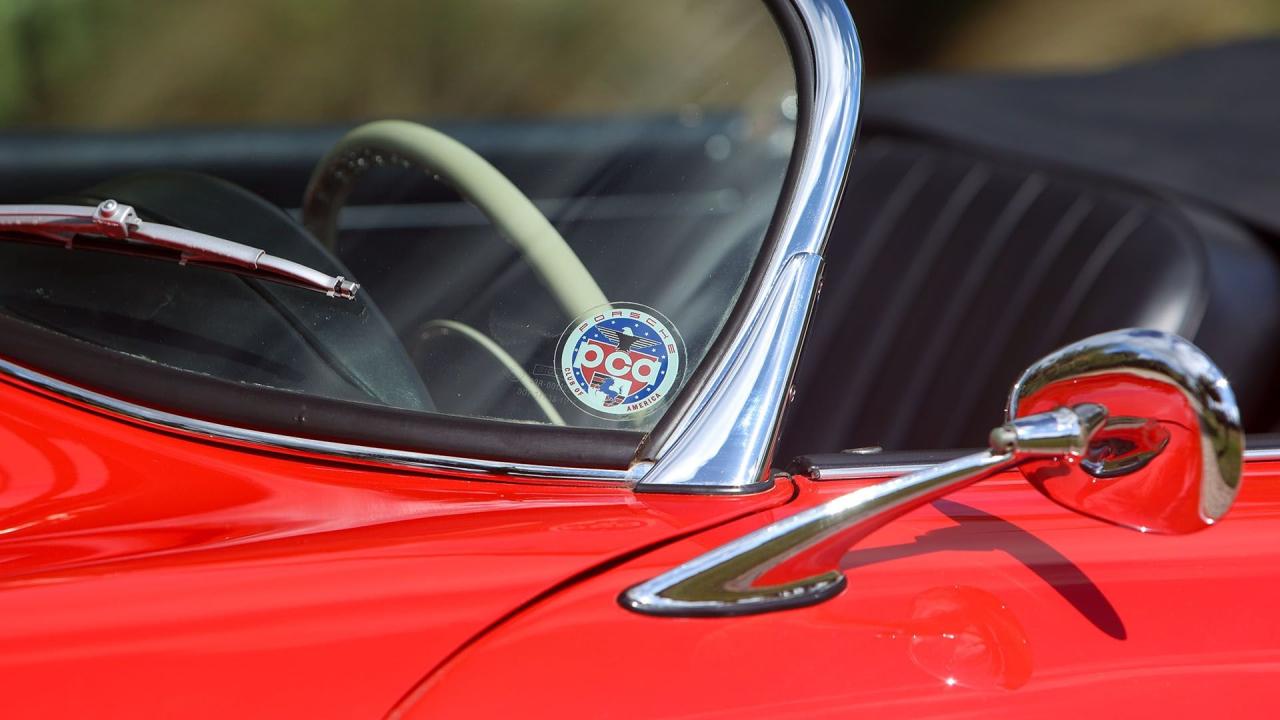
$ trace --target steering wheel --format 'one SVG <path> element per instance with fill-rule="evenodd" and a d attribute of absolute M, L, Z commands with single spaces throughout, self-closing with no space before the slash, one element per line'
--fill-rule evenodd
<path fill-rule="evenodd" d="M 361 174 L 376 166 L 416 167 L 451 184 L 465 199 L 477 206 L 528 261 L 570 319 L 609 303 L 601 289 L 569 245 L 526 195 L 485 159 L 460 142 L 439 131 L 408 121 L 382 120 L 360 126 L 347 133 L 316 166 L 309 180 L 302 205 L 302 222 L 331 252 L 336 246 L 337 216 Z M 562 418 L 529 375 L 504 349 L 475 329 L 454 321 L 438 320 L 427 325 L 435 329 L 432 334 L 451 333 L 465 337 L 492 356 L 533 399 L 550 423 L 564 425 Z"/>
<path fill-rule="evenodd" d="M 512 244 L 522 253 L 568 316 L 574 318 L 609 301 L 570 246 L 526 195 L 486 160 L 460 142 L 436 130 L 408 121 L 382 120 L 359 126 L 343 137 L 318 164 L 312 174 L 303 199 L 302 222 L 326 247 L 335 248 L 337 216 L 357 179 L 368 169 L 379 166 L 417 167 L 448 182 L 467 200 L 479 208 Z"/>

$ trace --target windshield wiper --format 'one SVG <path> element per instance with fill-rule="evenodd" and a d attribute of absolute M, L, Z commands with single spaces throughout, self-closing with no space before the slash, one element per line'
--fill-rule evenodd
<path fill-rule="evenodd" d="M 248 274 L 268 280 L 321 292 L 331 297 L 354 299 L 360 285 L 341 276 L 331 276 L 303 264 L 270 255 L 263 250 L 225 239 L 169 225 L 140 221 L 133 207 L 108 199 L 95 207 L 70 205 L 0 205 L 0 238 L 4 238 L 7 231 L 62 244 L 69 249 L 79 246 L 108 251 L 141 253 L 147 255 L 175 256 L 180 265 L 190 263 Z"/>

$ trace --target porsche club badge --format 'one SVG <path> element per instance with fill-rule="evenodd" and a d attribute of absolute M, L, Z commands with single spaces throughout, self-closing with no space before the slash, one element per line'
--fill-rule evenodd
<path fill-rule="evenodd" d="M 683 368 L 684 345 L 680 336 L 670 321 L 651 307 L 630 303 L 614 303 L 591 310 L 576 319 L 564 332 L 557 347 L 558 375 L 561 387 L 570 398 L 592 414 L 611 419 L 631 418 L 651 412 L 667 400 L 676 386 Z"/>

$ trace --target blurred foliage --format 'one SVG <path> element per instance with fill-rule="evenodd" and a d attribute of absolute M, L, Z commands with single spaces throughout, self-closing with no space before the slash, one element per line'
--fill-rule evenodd
<path fill-rule="evenodd" d="M 965 22 L 990 4 L 991 0 L 847 0 L 858 28 L 862 43 L 866 74 L 872 78 L 929 68 L 939 48 L 957 33 L 963 32 Z"/>
<path fill-rule="evenodd" d="M 742 107 L 773 113 L 793 82 L 783 48 L 768 12 L 753 0 L 221 0 L 0 0 L 0 123 L 11 126 L 74 126 L 123 127 L 162 124 L 291 123 L 348 122 L 377 117 L 453 117 L 678 112 L 691 108 Z M 1052 69 L 1103 66 L 1190 46 L 1280 30 L 1280 0 L 862 0 L 849 0 L 862 34 L 869 76 L 924 70 Z"/>
<path fill-rule="evenodd" d="M 10 125 L 127 127 L 141 124 L 302 123 L 350 121 L 376 117 L 504 116 L 668 112 L 694 105 L 706 107 L 762 105 L 777 113 L 779 101 L 795 84 L 781 39 L 765 7 L 736 0 L 648 0 L 636 3 L 607 0 L 227 0 L 204 2 L 167 0 L 0 0 L 0 121 Z"/>
<path fill-rule="evenodd" d="M 1020 69 L 1057 70 L 1105 67 L 1188 48 L 1258 35 L 1272 35 L 1280 32 L 1280 0 L 1074 0 L 1068 3 L 1039 0 L 995 0 L 983 3 L 943 45 L 933 61 L 940 67 L 959 70 Z"/>
<path fill-rule="evenodd" d="M 1280 0 L 1033 0 L 848 0 L 863 37 L 868 73 L 871 77 L 918 71 L 1029 70 L 1063 70 L 1104 67 L 1200 45 L 1213 44 L 1247 36 L 1280 34 Z"/>

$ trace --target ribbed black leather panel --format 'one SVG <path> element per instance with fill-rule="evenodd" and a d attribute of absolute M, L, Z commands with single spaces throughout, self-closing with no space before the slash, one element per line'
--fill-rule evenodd
<path fill-rule="evenodd" d="M 910 139 L 874 135 L 863 139 L 829 245 L 824 287 L 797 378 L 798 395 L 788 415 L 780 450 L 782 456 L 868 445 L 908 449 L 982 446 L 989 429 L 1000 421 L 1007 390 L 1024 367 L 1047 352 L 1076 339 L 1111 329 L 1141 325 L 1176 332 L 1198 343 L 1222 366 L 1237 388 L 1248 423 L 1258 421 L 1276 362 L 1280 315 L 1280 272 L 1272 255 L 1245 231 L 1221 218 L 1102 182 L 969 154 Z"/>

